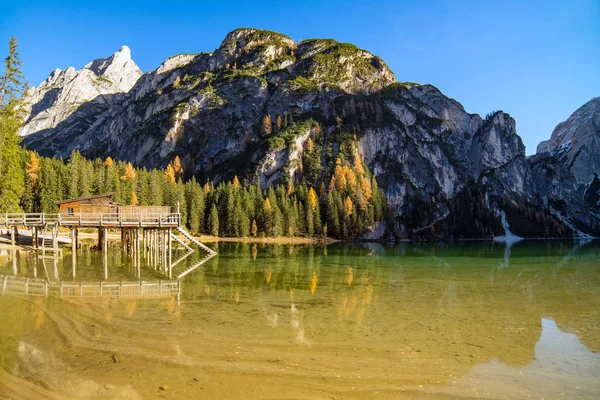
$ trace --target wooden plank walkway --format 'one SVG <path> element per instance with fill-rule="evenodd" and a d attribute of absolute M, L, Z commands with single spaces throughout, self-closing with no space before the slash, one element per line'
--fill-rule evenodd
<path fill-rule="evenodd" d="M 181 218 L 179 213 L 172 213 L 168 214 L 160 213 L 149 214 L 135 213 L 126 214 L 122 213 L 83 213 L 72 215 L 63 214 L 31 213 L 5 213 L 0 215 L 0 226 L 13 227 L 17 226 L 32 227 L 42 227 L 50 225 L 66 226 L 71 227 L 133 227 L 156 228 L 176 228 L 180 226 Z"/>
<path fill-rule="evenodd" d="M 20 296 L 41 296 L 46 297 L 51 296 L 69 300 L 88 301 L 95 301 L 105 299 L 145 299 L 177 297 L 178 299 L 181 292 L 181 281 L 154 281 L 112 282 L 107 281 L 93 282 L 51 282 L 47 280 L 6 275 L 0 275 L 1 295 Z"/>

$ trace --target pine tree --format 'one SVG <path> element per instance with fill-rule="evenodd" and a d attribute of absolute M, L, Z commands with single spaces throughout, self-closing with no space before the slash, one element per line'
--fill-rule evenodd
<path fill-rule="evenodd" d="M 153 170 L 150 172 L 149 189 L 149 204 L 155 206 L 159 206 L 164 204 L 164 180 L 162 174 L 159 170 Z"/>
<path fill-rule="evenodd" d="M 60 189 L 59 178 L 55 166 L 56 163 L 51 159 L 47 158 L 42 158 L 40 179 L 39 192 L 39 199 L 41 211 L 47 213 L 54 213 L 57 209 L 56 202 L 63 199 L 63 196 Z"/>
<path fill-rule="evenodd" d="M 20 201 L 25 189 L 24 182 L 22 151 L 19 145 L 20 139 L 18 132 L 23 122 L 23 99 L 27 85 L 20 68 L 22 64 L 17 49 L 17 38 L 12 36 L 9 43 L 9 54 L 6 58 L 4 75 L 0 77 L 0 200 L 0 212 L 17 212 L 21 211 Z"/>
<path fill-rule="evenodd" d="M 22 196 L 22 207 L 25 212 L 39 212 L 39 185 L 40 169 L 39 160 L 35 152 L 25 152 L 24 155 L 30 159 L 26 161 L 25 180 L 25 190 Z"/>
<path fill-rule="evenodd" d="M 273 221 L 273 212 L 270 199 L 268 197 L 264 200 L 263 207 L 263 222 L 264 230 L 267 235 L 272 235 L 274 222 Z"/>
<path fill-rule="evenodd" d="M 185 191 L 188 214 L 188 225 L 192 233 L 197 234 L 203 231 L 204 221 L 205 199 L 202 189 L 194 177 L 185 184 Z"/>
<path fill-rule="evenodd" d="M 310 203 L 308 203 L 306 209 L 306 220 L 307 222 L 306 233 L 310 236 L 314 235 L 314 209 Z"/>
<path fill-rule="evenodd" d="M 216 205 L 213 204 L 212 208 L 211 209 L 209 221 L 210 225 L 210 234 L 214 236 L 219 236 L 219 220 L 218 211 Z"/>

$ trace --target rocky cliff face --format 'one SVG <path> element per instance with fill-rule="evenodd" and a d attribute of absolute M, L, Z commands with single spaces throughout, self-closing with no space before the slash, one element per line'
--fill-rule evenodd
<path fill-rule="evenodd" d="M 504 220 L 520 235 L 548 236 L 569 235 L 574 231 L 544 203 L 547 199 L 536 192 L 531 182 L 531 168 L 525 157 L 525 149 L 516 131 L 514 119 L 504 112 L 497 112 L 485 118 L 466 112 L 460 103 L 445 96 L 434 86 L 395 82 L 395 76 L 381 59 L 352 45 L 328 39 L 311 39 L 298 43 L 279 33 L 249 29 L 239 29 L 230 33 L 213 53 L 177 55 L 165 61 L 159 68 L 140 77 L 126 93 L 115 92 L 88 100 L 75 111 L 49 127 L 38 128 L 29 122 L 23 132 L 25 145 L 46 154 L 66 157 L 75 149 L 90 157 L 112 157 L 151 167 L 162 167 L 177 155 L 181 157 L 186 174 L 217 181 L 239 176 L 264 186 L 300 180 L 316 188 L 329 183 L 337 161 L 346 162 L 358 155 L 385 191 L 394 216 L 387 229 L 399 237 L 449 238 L 466 237 L 488 237 L 505 233 Z"/>
<path fill-rule="evenodd" d="M 600 97 L 596 97 L 578 109 L 565 121 L 557 125 L 549 140 L 541 143 L 538 147 L 536 155 L 530 158 L 529 162 L 531 166 L 533 181 L 536 189 L 556 214 L 567 220 L 572 224 L 574 229 L 596 236 L 600 236 L 600 204 L 599 199 L 600 179 Z"/>
<path fill-rule="evenodd" d="M 47 152 L 54 152 L 60 150 L 55 142 L 57 130 L 64 123 L 68 123 L 71 128 L 76 120 L 86 119 L 91 122 L 101 114 L 120 101 L 123 97 L 133 86 L 142 74 L 140 70 L 132 60 L 130 51 L 128 47 L 124 46 L 108 58 L 94 60 L 79 70 L 70 67 L 65 70 L 55 69 L 40 86 L 30 88 L 27 93 L 26 100 L 27 105 L 25 118 L 26 122 L 20 134 L 25 137 L 26 143 L 28 139 L 34 139 L 38 142 L 34 147 L 48 147 Z"/>

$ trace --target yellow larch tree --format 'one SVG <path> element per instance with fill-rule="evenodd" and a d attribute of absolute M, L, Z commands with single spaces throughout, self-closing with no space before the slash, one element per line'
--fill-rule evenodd
<path fill-rule="evenodd" d="M 182 169 L 181 161 L 179 157 L 177 155 L 173 161 L 173 167 L 175 174 L 176 177 L 178 178 L 182 176 L 184 172 L 183 167 Z"/>
<path fill-rule="evenodd" d="M 132 191 L 130 203 L 131 206 L 137 206 L 139 203 L 138 198 L 135 192 L 136 191 Z"/>
<path fill-rule="evenodd" d="M 131 163 L 127 163 L 125 167 L 125 169 L 124 174 L 119 178 L 123 181 L 134 181 L 136 177 L 136 173 L 134 168 L 132 164 Z"/>
<path fill-rule="evenodd" d="M 346 217 L 350 217 L 352 215 L 353 209 L 353 205 L 352 201 L 348 195 L 344 203 L 344 209 Z"/>
<path fill-rule="evenodd" d="M 30 160 L 27 164 L 26 172 L 29 178 L 34 189 L 37 187 L 37 183 L 39 176 L 40 171 L 39 160 L 36 154 L 32 151 L 30 154 Z"/>
<path fill-rule="evenodd" d="M 264 206 L 263 206 L 265 214 L 266 213 L 270 213 L 272 209 L 270 201 L 268 197 L 267 197 L 264 202 Z"/>
<path fill-rule="evenodd" d="M 307 197 L 308 200 L 314 212 L 316 210 L 318 200 L 317 197 L 315 190 L 311 187 L 308 192 Z"/>
<path fill-rule="evenodd" d="M 170 164 L 168 164 L 164 172 L 164 179 L 168 182 L 175 184 L 175 172 L 172 165 Z"/>

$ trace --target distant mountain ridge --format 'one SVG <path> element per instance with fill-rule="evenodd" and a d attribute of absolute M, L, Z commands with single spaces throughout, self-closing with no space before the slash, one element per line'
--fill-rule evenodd
<path fill-rule="evenodd" d="M 280 33 L 250 29 L 238 29 L 228 34 L 215 52 L 172 56 L 154 71 L 142 75 L 131 59 L 118 52 L 111 62 L 95 61 L 78 72 L 87 78 L 73 79 L 63 70 L 64 79 L 51 75 L 45 83 L 30 92 L 31 112 L 23 131 L 24 145 L 43 154 L 67 157 L 74 149 L 89 157 L 111 157 L 150 167 L 163 167 L 178 154 L 188 175 L 219 181 L 237 176 L 266 187 L 278 183 L 302 181 L 316 188 L 330 183 L 338 158 L 343 164 L 358 155 L 386 193 L 394 217 L 385 230 L 374 226 L 370 238 L 386 237 L 436 239 L 478 238 L 504 235 L 508 229 L 523 237 L 590 235 L 600 236 L 597 212 L 587 199 L 594 197 L 585 186 L 594 185 L 589 173 L 570 163 L 574 160 L 589 160 L 598 171 L 597 120 L 584 117 L 597 107 L 583 109 L 580 116 L 565 124 L 573 127 L 568 134 L 557 134 L 540 150 L 561 147 L 570 135 L 576 139 L 560 158 L 550 150 L 526 159 L 524 146 L 516 131 L 514 118 L 500 110 L 485 118 L 466 112 L 461 104 L 449 98 L 433 86 L 396 82 L 395 76 L 382 59 L 353 45 L 327 39 L 310 39 L 297 43 Z M 47 98 L 51 86 L 61 93 L 82 93 L 71 97 Z M 93 97 L 94 89 L 104 77 L 111 82 Z M 570 194 L 569 178 L 578 182 L 578 190 Z M 571 208 L 564 198 L 572 195 L 578 206 Z M 553 178 L 548 168 L 553 168 L 563 179 Z M 124 61 L 122 69 L 116 60 Z"/>

